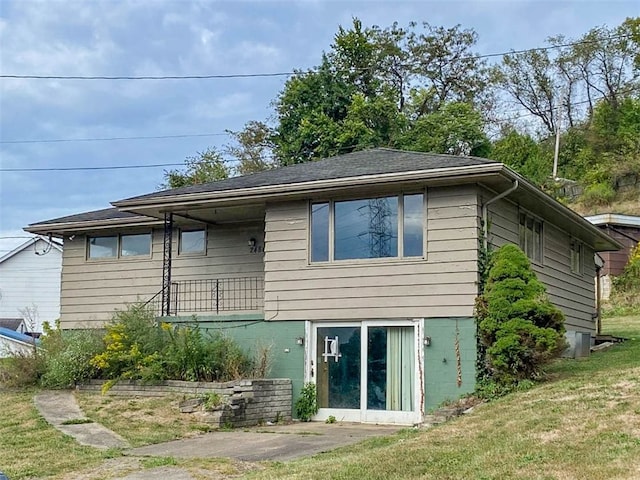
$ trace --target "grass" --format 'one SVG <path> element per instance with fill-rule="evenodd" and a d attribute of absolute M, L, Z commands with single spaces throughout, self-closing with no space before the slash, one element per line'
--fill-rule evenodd
<path fill-rule="evenodd" d="M 0 458 L 0 470 L 12 480 L 55 475 L 63 475 L 78 469 L 99 465 L 107 458 L 119 455 L 117 451 L 102 451 L 80 445 L 72 439 L 52 427 L 40 417 L 32 401 L 34 391 L 10 391 L 0 390 Z"/>
<path fill-rule="evenodd" d="M 158 443 L 191 436 L 210 431 L 212 426 L 200 422 L 198 416 L 194 414 L 190 415 L 179 413 L 178 404 L 182 397 L 178 395 L 171 397 L 132 398 L 112 396 L 104 396 L 86 392 L 77 392 L 76 397 L 82 410 L 88 418 L 105 426 L 115 431 L 125 438 L 134 447 Z"/>

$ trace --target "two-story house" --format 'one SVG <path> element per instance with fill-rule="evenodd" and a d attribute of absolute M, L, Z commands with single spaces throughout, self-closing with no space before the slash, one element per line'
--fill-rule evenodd
<path fill-rule="evenodd" d="M 41 222 L 27 227 L 30 232 L 51 234 L 64 238 L 61 320 L 64 329 L 100 326 L 128 302 L 153 299 L 162 315 L 175 322 L 191 322 L 195 313 L 202 328 L 221 329 L 250 349 L 255 344 L 272 345 L 272 376 L 292 378 L 296 394 L 306 380 L 317 384 L 320 420 L 332 414 L 340 420 L 416 424 L 430 407 L 474 390 L 477 351 L 474 300 L 478 294 L 479 256 L 480 249 L 510 242 L 521 245 L 547 289 L 551 300 L 565 312 L 568 330 L 594 332 L 594 252 L 620 248 L 616 241 L 500 163 L 485 159 L 374 149 L 200 185 L 162 191 L 114 202 L 114 208 Z"/>

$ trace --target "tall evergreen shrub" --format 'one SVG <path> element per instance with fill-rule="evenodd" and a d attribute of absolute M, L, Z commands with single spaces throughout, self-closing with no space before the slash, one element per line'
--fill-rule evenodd
<path fill-rule="evenodd" d="M 533 379 L 539 375 L 541 367 L 560 354 L 565 347 L 564 332 L 564 314 L 547 299 L 545 286 L 537 279 L 526 256 L 518 246 L 509 244 L 503 246 L 494 252 L 489 263 L 489 270 L 483 293 L 477 300 L 476 311 L 479 323 L 480 342 L 486 347 L 486 367 L 491 379 L 499 383 L 513 384 L 526 379 Z"/>

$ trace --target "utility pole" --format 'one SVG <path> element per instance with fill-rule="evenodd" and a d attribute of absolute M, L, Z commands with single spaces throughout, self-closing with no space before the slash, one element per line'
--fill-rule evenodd
<path fill-rule="evenodd" d="M 556 108 L 556 120 L 555 124 L 556 126 L 555 131 L 556 129 L 555 136 L 555 145 L 553 167 L 552 176 L 555 181 L 558 177 L 558 163 L 560 140 L 560 100 L 557 101 Z"/>

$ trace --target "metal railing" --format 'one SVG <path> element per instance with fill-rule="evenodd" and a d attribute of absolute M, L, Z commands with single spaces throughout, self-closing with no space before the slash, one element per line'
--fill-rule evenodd
<path fill-rule="evenodd" d="M 198 280 L 185 280 L 171 283 L 171 314 L 200 312 L 217 313 L 235 311 L 254 311 L 263 309 L 264 299 L 264 279 L 260 277 L 241 277 L 237 278 L 222 278 Z"/>

